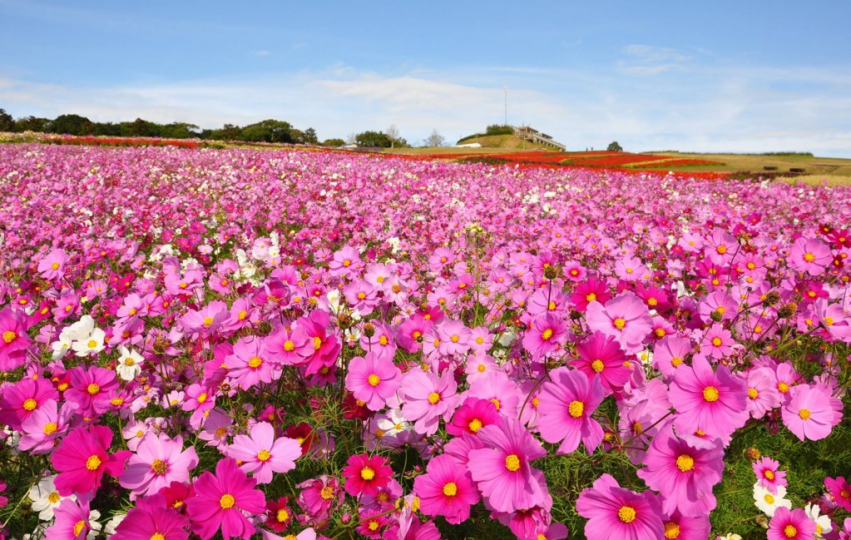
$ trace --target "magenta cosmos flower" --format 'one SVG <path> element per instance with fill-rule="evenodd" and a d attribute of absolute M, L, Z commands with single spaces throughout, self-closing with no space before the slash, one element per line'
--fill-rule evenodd
<path fill-rule="evenodd" d="M 45 532 L 45 540 L 83 540 L 87 538 L 88 532 L 92 530 L 90 520 L 90 510 L 88 501 L 82 502 L 78 500 L 64 499 L 54 511 L 55 517 L 54 523 Z"/>
<path fill-rule="evenodd" d="M 801 440 L 819 440 L 827 437 L 842 418 L 842 404 L 840 400 L 831 396 L 823 386 L 798 385 L 791 389 L 791 398 L 782 409 L 782 419 L 787 428 Z"/>
<path fill-rule="evenodd" d="M 422 513 L 429 516 L 444 516 L 449 524 L 458 524 L 469 518 L 471 506 L 477 504 L 480 497 L 468 472 L 458 466 L 453 458 L 443 455 L 432 459 L 427 466 L 427 474 L 419 476 L 415 479 L 414 491 L 420 499 Z"/>
<path fill-rule="evenodd" d="M 273 379 L 273 364 L 270 353 L 266 349 L 265 342 L 262 338 L 255 336 L 239 339 L 233 348 L 233 353 L 225 357 L 224 363 L 228 370 L 228 376 L 234 379 L 240 388 L 247 389 L 261 383 L 270 383 Z M 280 377 L 280 369 L 276 375 Z"/>
<path fill-rule="evenodd" d="M 28 324 L 26 315 L 22 312 L 14 311 L 10 309 L 2 309 L 0 313 L 0 371 L 7 372 L 12 371 L 23 365 L 26 360 L 26 351 L 32 342 L 27 333 Z"/>
<path fill-rule="evenodd" d="M 447 370 L 440 378 L 432 372 L 426 373 L 419 369 L 414 369 L 405 374 L 399 391 L 405 401 L 402 410 L 402 414 L 407 420 L 415 422 L 414 427 L 417 433 L 428 435 L 434 434 L 437 430 L 441 415 L 447 422 L 451 417 L 459 400 L 454 374 Z"/>
<path fill-rule="evenodd" d="M 61 279 L 64 275 L 65 265 L 68 259 L 67 255 L 63 249 L 54 249 L 40 261 L 37 268 L 41 276 L 47 280 L 56 280 Z"/>
<path fill-rule="evenodd" d="M 675 426 L 680 433 L 692 434 L 705 434 L 711 437 L 727 438 L 737 429 L 743 426 L 749 417 L 747 406 L 747 388 L 744 382 L 734 377 L 726 366 L 719 365 L 717 372 L 713 372 L 706 357 L 700 356 L 694 357 L 692 367 L 682 366 L 677 370 L 669 391 L 669 400 L 677 412 Z"/>
<path fill-rule="evenodd" d="M 545 382 L 538 397 L 538 428 L 543 439 L 551 443 L 562 442 L 557 453 L 568 454 L 577 449 L 581 441 L 590 455 L 602 441 L 604 435 L 602 426 L 590 416 L 604 399 L 606 393 L 598 377 L 589 380 L 582 372 L 562 367 L 552 371 L 549 375 L 552 382 Z"/>
<path fill-rule="evenodd" d="M 733 346 L 736 342 L 732 339 L 732 334 L 720 324 L 713 324 L 711 328 L 706 332 L 701 343 L 701 352 L 711 358 L 720 359 L 730 355 L 733 351 Z"/>
<path fill-rule="evenodd" d="M 851 483 L 841 476 L 836 478 L 825 478 L 824 484 L 830 493 L 830 497 L 833 502 L 847 511 L 851 513 Z"/>
<path fill-rule="evenodd" d="M 606 473 L 593 483 L 593 487 L 583 490 L 576 503 L 576 509 L 579 515 L 589 520 L 584 528 L 587 540 L 658 540 L 664 538 L 665 529 L 663 525 L 661 510 L 655 495 L 649 492 L 639 494 L 620 487 L 615 479 Z"/>
<path fill-rule="evenodd" d="M 832 262 L 833 258 L 829 246 L 817 239 L 808 239 L 802 237 L 795 241 L 791 249 L 787 258 L 789 266 L 798 271 L 807 273 L 813 276 L 818 276 L 824 273 L 826 267 Z"/>
<path fill-rule="evenodd" d="M 192 469 L 198 464 L 198 457 L 193 446 L 183 450 L 183 439 L 179 436 L 173 439 L 162 433 L 157 435 L 150 431 L 142 439 L 134 455 L 128 460 L 126 469 L 119 479 L 120 486 L 131 490 L 135 495 L 148 494 L 155 494 L 173 482 L 187 483 Z"/>
<path fill-rule="evenodd" d="M 546 452 L 541 445 L 517 420 L 505 418 L 501 425 L 492 425 L 481 429 L 478 433 L 478 438 L 485 448 L 470 450 L 468 468 L 481 493 L 486 497 L 491 507 L 498 512 L 512 512 L 531 508 L 542 504 L 546 495 L 545 491 L 534 476 L 530 462 L 545 456 Z"/>
<path fill-rule="evenodd" d="M 786 471 L 779 471 L 779 462 L 768 457 L 763 457 L 752 464 L 753 471 L 757 479 L 757 483 L 772 493 L 777 495 L 777 488 L 787 486 L 786 475 Z"/>
<path fill-rule="evenodd" d="M 387 458 L 376 455 L 371 457 L 366 454 L 349 456 L 346 467 L 342 469 L 341 473 L 346 478 L 345 489 L 352 496 L 366 495 L 375 497 L 381 488 L 387 486 L 391 479 L 393 473 Z"/>
<path fill-rule="evenodd" d="M 622 388 L 632 375 L 632 370 L 626 362 L 626 358 L 617 341 L 611 336 L 607 336 L 599 332 L 594 332 L 591 337 L 577 346 L 578 358 L 571 361 L 571 365 L 587 375 L 590 381 L 598 374 L 602 384 L 608 392 Z"/>
<path fill-rule="evenodd" d="M 627 291 L 608 301 L 604 306 L 598 302 L 591 302 L 588 306 L 586 314 L 587 323 L 590 329 L 614 337 L 626 352 L 634 352 L 640 349 L 642 343 L 653 328 L 653 322 L 646 305 L 634 293 Z"/>
<path fill-rule="evenodd" d="M 526 331 L 522 343 L 524 348 L 530 353 L 533 360 L 539 360 L 548 354 L 552 353 L 560 349 L 567 336 L 567 329 L 560 317 L 552 313 L 546 313 L 535 318 L 532 322 L 531 328 Z"/>
<path fill-rule="evenodd" d="M 697 517 L 709 514 L 716 507 L 716 500 L 712 492 L 713 487 L 721 481 L 724 468 L 723 457 L 723 447 L 719 444 L 694 447 L 687 440 L 678 438 L 669 423 L 667 428 L 655 436 L 642 461 L 645 467 L 637 471 L 637 475 L 644 480 L 650 488 L 660 493 L 663 497 L 662 508 L 665 514 L 672 515 L 678 512 L 687 517 Z"/>
<path fill-rule="evenodd" d="M 806 512 L 802 509 L 798 509 L 790 510 L 782 506 L 777 508 L 774 515 L 769 523 L 769 527 L 767 533 L 768 540 L 813 540 L 816 529 L 816 525 L 814 521 L 807 516 Z"/>
<path fill-rule="evenodd" d="M 456 410 L 451 423 L 446 424 L 446 429 L 449 434 L 459 436 L 463 433 L 474 435 L 484 427 L 494 424 L 499 424 L 501 420 L 495 404 L 491 401 L 474 397 L 469 397 L 464 402 L 462 406 Z"/>
<path fill-rule="evenodd" d="M 107 426 L 93 426 L 88 429 L 78 429 L 70 432 L 50 457 L 55 469 L 59 472 L 55 480 L 56 489 L 62 496 L 91 494 L 100 486 L 104 473 L 117 477 L 122 473 L 126 459 L 132 454 L 128 451 L 121 451 L 108 455 L 108 450 L 114 434 Z"/>
<path fill-rule="evenodd" d="M 249 540 L 257 528 L 245 517 L 244 512 L 261 516 L 265 511 L 265 498 L 263 492 L 255 489 L 255 479 L 249 479 L 233 459 L 226 458 L 217 462 L 215 475 L 209 471 L 205 471 L 194 483 L 195 496 L 186 501 L 187 513 L 191 520 L 192 531 L 205 540 L 212 538 L 220 528 L 224 540 L 237 537 Z"/>
<path fill-rule="evenodd" d="M 349 370 L 345 381 L 347 389 L 352 392 L 355 398 L 365 403 L 370 410 L 377 411 L 385 407 L 386 400 L 394 396 L 401 383 L 402 377 L 401 371 L 394 364 L 391 358 L 387 358 L 369 351 L 365 357 L 354 357 L 349 364 Z"/>
<path fill-rule="evenodd" d="M 227 454 L 241 462 L 241 469 L 247 473 L 251 472 L 257 483 L 264 484 L 271 482 L 274 473 L 285 473 L 295 468 L 295 461 L 302 455 L 301 446 L 297 440 L 284 437 L 276 439 L 274 427 L 270 423 L 264 422 L 258 422 L 250 429 L 250 436 L 240 434 L 235 436 L 232 445 L 228 447 Z"/>
<path fill-rule="evenodd" d="M 126 516 L 116 528 L 111 540 L 186 540 L 189 535 L 186 529 L 189 525 L 189 519 L 184 516 L 167 503 L 166 498 L 160 494 L 142 498 L 136 501 L 137 506 L 129 511 Z"/>

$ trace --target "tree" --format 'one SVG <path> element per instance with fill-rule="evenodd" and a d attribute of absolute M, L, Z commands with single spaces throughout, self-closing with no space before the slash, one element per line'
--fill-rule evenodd
<path fill-rule="evenodd" d="M 303 133 L 303 139 L 305 143 L 310 144 L 318 144 L 319 142 L 318 137 L 313 127 L 306 129 Z"/>
<path fill-rule="evenodd" d="M 88 118 L 75 114 L 65 114 L 59 116 L 49 123 L 49 129 L 52 133 L 72 135 L 76 136 L 83 135 L 90 135 L 95 133 L 95 126 Z"/>
<path fill-rule="evenodd" d="M 0 132 L 10 132 L 14 130 L 15 126 L 15 122 L 13 117 L 4 110 L 5 109 L 0 108 Z"/>
<path fill-rule="evenodd" d="M 346 138 L 346 144 L 351 145 L 356 144 L 357 134 L 353 133 L 350 133 Z"/>
<path fill-rule="evenodd" d="M 395 124 L 392 124 L 386 131 L 386 136 L 390 139 L 391 143 L 391 148 L 395 147 L 396 143 L 402 138 L 399 131 Z"/>
<path fill-rule="evenodd" d="M 15 121 L 15 132 L 24 132 L 28 131 L 35 132 L 45 132 L 50 122 L 48 119 L 31 116 L 19 118 Z"/>
<path fill-rule="evenodd" d="M 342 139 L 336 138 L 332 138 L 330 139 L 326 139 L 322 144 L 325 146 L 336 147 L 340 147 L 346 144 L 346 142 Z"/>
<path fill-rule="evenodd" d="M 388 148 L 392 146 L 392 142 L 388 135 L 382 132 L 370 131 L 366 131 L 356 135 L 355 140 L 358 146 L 373 147 L 379 147 Z"/>
<path fill-rule="evenodd" d="M 616 140 L 615 142 L 610 143 L 607 148 L 607 151 L 614 152 L 623 152 L 623 149 Z"/>
<path fill-rule="evenodd" d="M 268 119 L 242 128 L 241 140 L 252 142 L 289 143 L 294 143 L 295 141 L 291 133 L 292 126 L 287 122 L 270 119 Z"/>
<path fill-rule="evenodd" d="M 445 140 L 443 136 L 435 129 L 434 129 L 429 137 L 424 140 L 424 145 L 428 147 L 439 147 L 445 145 Z"/>

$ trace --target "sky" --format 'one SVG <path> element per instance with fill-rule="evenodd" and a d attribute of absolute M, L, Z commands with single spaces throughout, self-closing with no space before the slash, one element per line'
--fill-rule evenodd
<path fill-rule="evenodd" d="M 395 126 L 410 143 L 419 143 L 435 129 L 450 142 L 505 121 L 505 87 L 508 95 L 508 123 L 543 130 L 572 150 L 599 149 L 616 140 L 628 151 L 667 150 L 714 152 L 810 151 L 821 156 L 851 157 L 851 41 L 846 26 L 851 17 L 851 0 L 674 2 L 670 1 L 439 1 L 301 2 L 244 0 L 240 2 L 203 1 L 159 2 L 0 0 L 0 107 L 16 117 L 33 115 L 51 118 L 64 113 L 77 113 L 96 121 L 127 121 L 139 117 L 158 122 L 185 121 L 210 129 L 227 123 L 246 124 L 268 118 L 286 120 L 301 130 L 312 126 L 322 139 Z"/>

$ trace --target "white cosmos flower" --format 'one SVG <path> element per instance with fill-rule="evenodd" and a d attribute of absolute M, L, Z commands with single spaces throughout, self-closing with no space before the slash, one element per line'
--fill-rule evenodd
<path fill-rule="evenodd" d="M 60 505 L 61 501 L 67 498 L 73 500 L 77 498 L 73 495 L 66 497 L 61 497 L 55 487 L 54 482 L 56 475 L 54 475 L 43 479 L 29 490 L 28 496 L 33 501 L 32 506 L 32 510 L 38 512 L 39 518 L 44 521 L 48 521 L 54 519 L 54 509 Z"/>
<path fill-rule="evenodd" d="M 95 328 L 89 336 L 72 343 L 72 349 L 76 352 L 76 356 L 83 357 L 97 354 L 104 350 L 105 331 Z"/>
<path fill-rule="evenodd" d="M 137 352 L 122 346 L 119 348 L 120 356 L 116 364 L 116 371 L 121 379 L 128 382 L 134 380 L 141 372 L 141 365 L 145 359 Z"/>
<path fill-rule="evenodd" d="M 84 315 L 80 320 L 63 329 L 60 335 L 64 335 L 71 341 L 79 341 L 88 338 L 94 330 L 95 326 L 93 318 L 88 315 Z"/>
<path fill-rule="evenodd" d="M 116 529 L 121 522 L 127 517 L 127 513 L 118 513 L 103 526 L 103 531 L 107 538 L 110 537 L 116 533 Z"/>
<path fill-rule="evenodd" d="M 820 506 L 813 504 L 807 504 L 804 509 L 808 517 L 816 523 L 816 529 L 815 536 L 817 539 L 821 539 L 825 533 L 829 533 L 833 530 L 832 523 L 829 517 L 825 515 L 820 515 Z"/>
<path fill-rule="evenodd" d="M 394 436 L 403 431 L 410 430 L 410 424 L 402 415 L 400 409 L 390 409 L 385 417 L 379 418 L 376 423 L 378 428 L 385 432 L 385 435 Z"/>
<path fill-rule="evenodd" d="M 785 498 L 787 490 L 784 486 L 777 486 L 777 493 L 773 494 L 765 488 L 761 486 L 758 483 L 754 485 L 753 494 L 757 508 L 764 512 L 768 517 L 773 517 L 777 508 L 781 506 L 791 510 L 791 501 Z"/>

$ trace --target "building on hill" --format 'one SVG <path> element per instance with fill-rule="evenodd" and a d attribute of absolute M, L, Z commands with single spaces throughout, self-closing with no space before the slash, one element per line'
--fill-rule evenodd
<path fill-rule="evenodd" d="M 562 151 L 567 150 L 565 145 L 555 141 L 550 135 L 543 133 L 528 126 L 513 127 L 516 136 L 533 143 L 554 147 Z"/>

